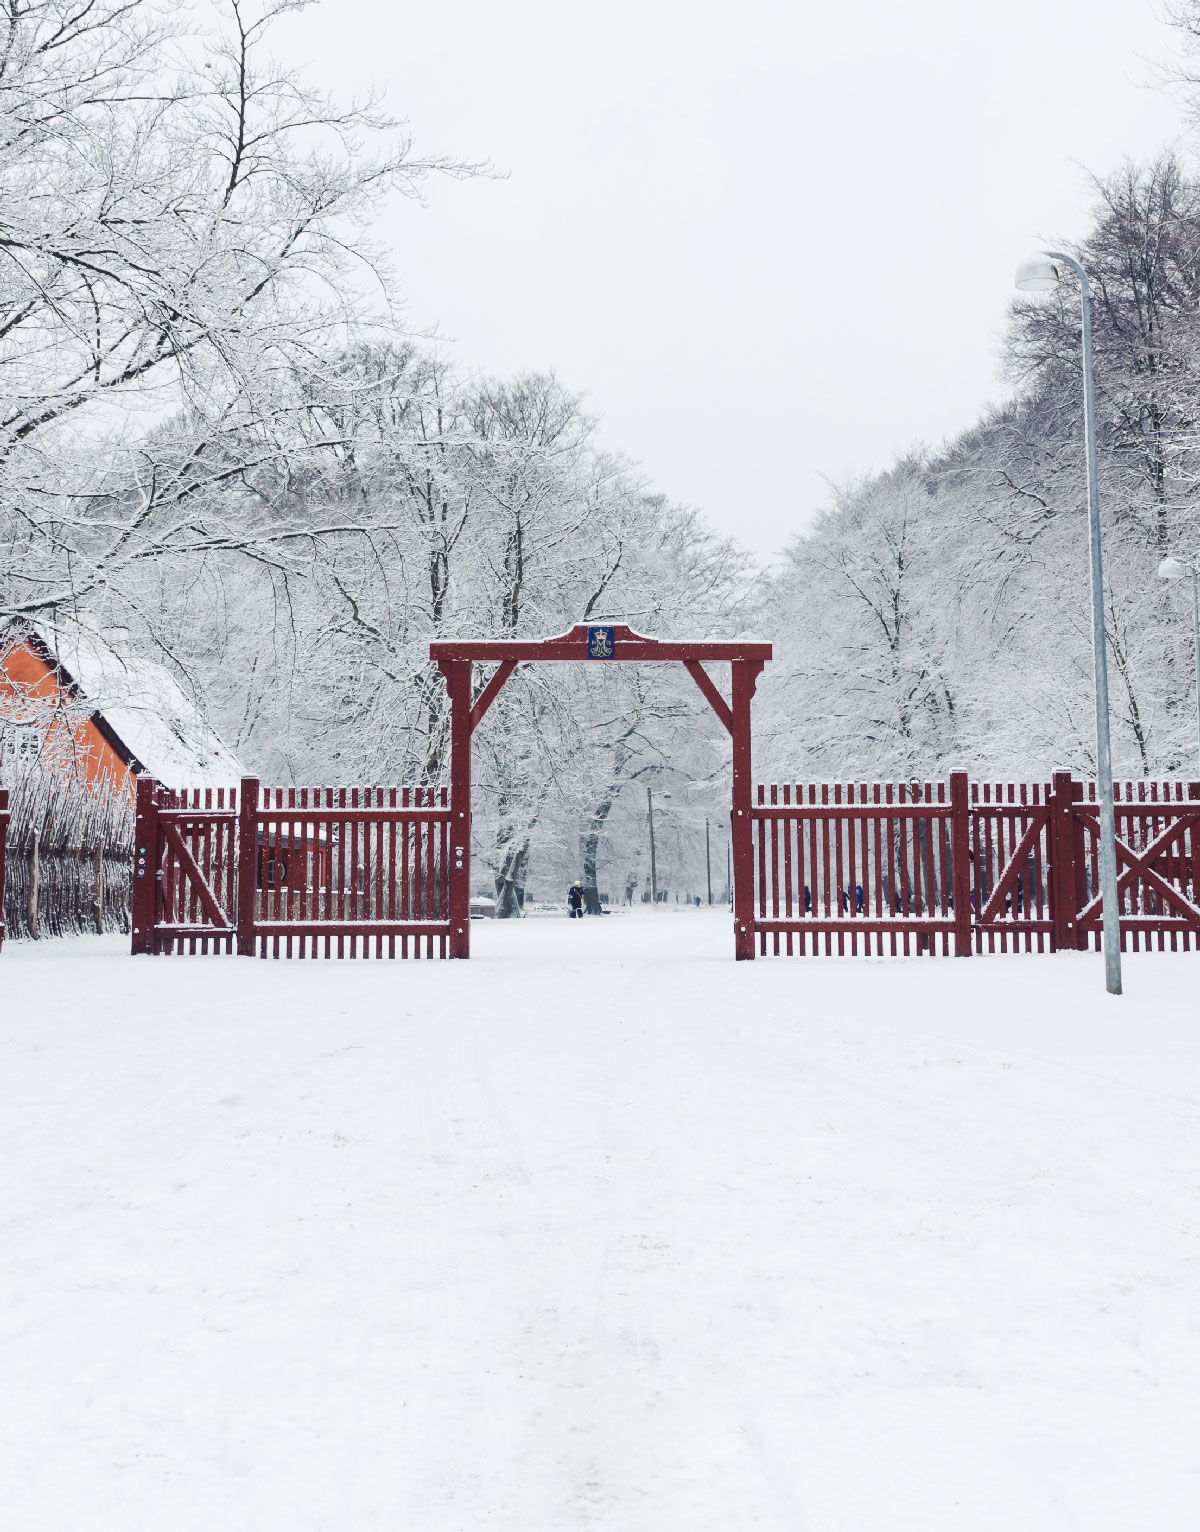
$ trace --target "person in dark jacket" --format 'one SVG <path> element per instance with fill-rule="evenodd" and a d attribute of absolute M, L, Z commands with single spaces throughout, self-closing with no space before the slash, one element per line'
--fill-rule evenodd
<path fill-rule="evenodd" d="M 570 888 L 568 892 L 568 907 L 569 919 L 583 918 L 583 890 L 581 881 L 577 880 Z"/>

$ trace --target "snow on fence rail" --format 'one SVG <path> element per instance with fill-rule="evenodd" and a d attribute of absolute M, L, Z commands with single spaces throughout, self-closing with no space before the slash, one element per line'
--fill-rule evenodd
<path fill-rule="evenodd" d="M 200 789 L 172 792 L 147 779 L 138 783 L 132 950 L 136 953 L 228 953 L 280 957 L 445 957 L 449 927 L 447 888 L 448 801 L 446 788 L 356 787 L 262 788 L 256 779 L 245 778 L 239 789 Z"/>
<path fill-rule="evenodd" d="M 965 773 L 952 773 L 949 782 L 759 785 L 751 812 L 755 863 L 755 926 L 762 955 L 899 955 L 1058 950 L 1101 945 L 1096 786 L 1059 772 L 1046 784 L 972 783 Z M 1200 945 L 1200 783 L 1128 781 L 1115 784 L 1122 947 L 1184 951 Z"/>

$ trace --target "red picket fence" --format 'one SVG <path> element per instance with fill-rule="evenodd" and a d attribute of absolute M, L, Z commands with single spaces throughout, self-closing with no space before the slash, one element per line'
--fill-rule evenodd
<path fill-rule="evenodd" d="M 445 957 L 450 932 L 447 891 L 449 812 L 446 788 L 262 788 L 256 779 L 246 777 L 239 788 L 170 791 L 145 778 L 138 782 L 132 948 L 135 953 L 228 953 L 280 957 Z"/>
<path fill-rule="evenodd" d="M 1100 946 L 1102 913 L 1099 888 L 1096 786 L 1059 773 L 1047 784 L 970 783 L 965 773 L 952 773 L 949 783 L 761 785 L 752 812 L 756 877 L 755 926 L 762 955 L 900 955 L 1059 950 Z M 1123 949 L 1189 950 L 1200 945 L 1200 783 L 1138 781 L 1115 784 L 1121 939 Z"/>

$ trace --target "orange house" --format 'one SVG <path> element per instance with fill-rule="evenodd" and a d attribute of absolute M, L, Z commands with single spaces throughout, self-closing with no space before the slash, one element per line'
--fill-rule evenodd
<path fill-rule="evenodd" d="M 16 770 L 38 763 L 42 768 L 68 772 L 96 790 L 132 787 L 137 776 L 148 773 L 171 788 L 235 785 L 244 768 L 202 718 L 196 706 L 165 667 L 133 654 L 121 633 L 102 636 L 73 621 L 53 626 L 19 619 L 0 635 L 0 782 L 10 779 Z"/>

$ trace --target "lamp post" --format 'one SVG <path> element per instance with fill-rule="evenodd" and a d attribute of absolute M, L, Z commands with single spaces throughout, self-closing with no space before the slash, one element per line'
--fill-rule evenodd
<path fill-rule="evenodd" d="M 1041 251 L 1023 260 L 1017 268 L 1016 287 L 1024 292 L 1045 292 L 1057 289 L 1064 265 L 1074 271 L 1080 282 L 1085 446 L 1087 477 L 1097 749 L 1103 941 L 1107 991 L 1113 995 L 1122 993 L 1120 941 L 1108 681 L 1096 429 L 1096 416 L 1090 286 L 1085 269 L 1076 259 L 1062 252 Z"/>
<path fill-rule="evenodd" d="M 712 891 L 711 864 L 710 839 L 710 821 L 706 815 L 705 825 L 706 859 L 707 891 L 707 903 L 711 907 L 713 902 Z"/>
<path fill-rule="evenodd" d="M 1200 728 L 1200 570 L 1190 562 L 1174 557 L 1168 557 L 1163 559 L 1158 568 L 1158 578 L 1171 580 L 1184 578 L 1190 574 L 1192 579 L 1194 643 L 1197 686 L 1197 702 L 1198 728 Z"/>
<path fill-rule="evenodd" d="M 657 879 L 652 789 L 647 783 L 647 794 L 650 862 L 651 886 L 651 898 L 652 908 L 657 908 Z"/>

